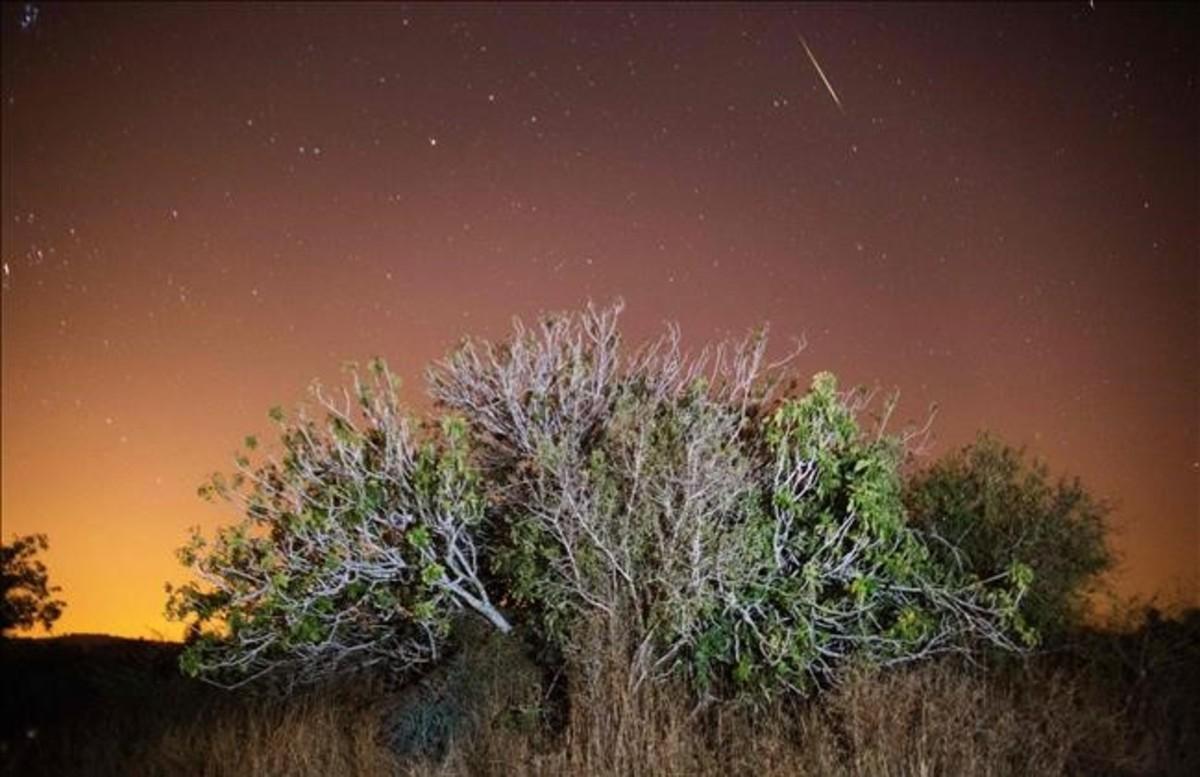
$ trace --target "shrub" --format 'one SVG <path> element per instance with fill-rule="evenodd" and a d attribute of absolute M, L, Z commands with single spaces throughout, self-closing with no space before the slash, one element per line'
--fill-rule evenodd
<path fill-rule="evenodd" d="M 544 637 L 570 653 L 596 649 L 578 626 L 592 616 L 620 620 L 619 634 L 629 641 L 632 683 L 683 671 L 706 693 L 717 683 L 768 695 L 784 688 L 807 691 L 852 657 L 893 664 L 943 652 L 965 652 L 981 641 L 1019 651 L 1033 639 L 1016 610 L 1030 573 L 1017 562 L 983 579 L 936 559 L 906 524 L 898 466 L 904 450 L 898 438 L 860 433 L 856 420 L 861 394 L 839 394 L 832 375 L 819 375 L 805 396 L 780 398 L 781 373 L 763 366 L 766 341 L 761 334 L 686 357 L 676 329 L 629 356 L 622 353 L 616 323 L 619 309 L 589 310 L 581 314 L 548 318 L 533 332 L 520 325 L 504 344 L 469 341 L 431 372 L 432 393 L 445 407 L 466 417 L 474 433 L 492 500 L 487 526 L 493 573 L 511 598 L 538 617 Z"/>
<path fill-rule="evenodd" d="M 1028 566 L 1033 574 L 1029 591 L 1022 604 L 1022 615 L 1046 639 L 1054 640 L 1081 622 L 1087 607 L 1087 595 L 1094 590 L 1101 574 L 1112 566 L 1113 559 L 1106 541 L 1108 507 L 1090 496 L 1077 479 L 1052 481 L 1046 464 L 1027 460 L 1025 453 L 984 434 L 974 442 L 914 476 L 905 496 L 915 525 L 939 539 L 931 547 L 945 562 L 957 559 L 982 579 L 999 573 L 1018 562 Z"/>
<path fill-rule="evenodd" d="M 196 531 L 178 556 L 206 586 L 191 582 L 171 591 L 168 612 L 177 619 L 194 619 L 193 637 L 181 660 L 184 670 L 225 685 L 239 685 L 272 672 L 293 680 L 313 681 L 342 671 L 381 664 L 398 671 L 437 658 L 454 614 L 465 608 L 484 616 L 503 632 L 509 624 L 491 604 L 478 575 L 478 554 L 473 529 L 483 514 L 482 496 L 473 470 L 467 464 L 464 428 L 455 419 L 446 418 L 439 433 L 419 442 L 398 405 L 395 378 L 382 362 L 373 362 L 367 376 L 352 368 L 353 397 L 345 390 L 338 402 L 314 385 L 312 394 L 325 416 L 318 424 L 303 411 L 290 420 L 277 410 L 270 413 L 279 426 L 282 454 L 252 467 L 248 453 L 238 454 L 234 476 L 215 475 L 200 491 L 204 497 L 236 500 L 246 514 L 238 525 L 220 530 L 210 544 Z M 245 440 L 248 452 L 258 449 L 254 437 Z"/>
<path fill-rule="evenodd" d="M 279 669 L 314 679 L 358 666 L 384 664 L 396 670 L 436 658 L 458 611 L 473 610 L 504 632 L 509 623 L 491 603 L 485 585 L 533 627 L 542 644 L 581 670 L 600 648 L 625 657 L 631 691 L 648 681 L 684 674 L 702 694 L 807 692 L 853 659 L 888 665 L 989 644 L 1020 651 L 1033 639 L 1016 609 L 1029 583 L 1029 569 L 1015 560 L 981 577 L 932 552 L 906 522 L 899 471 L 904 440 L 857 426 L 864 395 L 839 392 L 833 375 L 819 374 L 806 394 L 785 394 L 781 364 L 767 365 L 764 333 L 686 355 L 676 328 L 632 353 L 621 349 L 617 307 L 545 318 L 534 330 L 520 325 L 504 344 L 469 340 L 430 371 L 431 393 L 449 415 L 418 444 L 398 406 L 393 378 L 380 363 L 336 403 L 314 390 L 325 421 L 278 419 L 284 456 L 253 467 L 243 454 L 231 482 L 218 475 L 202 492 L 241 499 L 247 518 L 206 546 L 198 534 L 180 556 L 208 586 L 188 584 L 175 591 L 171 611 L 208 627 L 184 654 L 185 669 L 234 685 Z"/>
<path fill-rule="evenodd" d="M 589 648 L 580 638 L 579 623 L 595 615 L 628 623 L 635 683 L 668 672 L 675 658 L 686 651 L 704 611 L 755 563 L 743 547 L 742 514 L 755 497 L 754 463 L 748 449 L 752 420 L 778 384 L 763 366 L 765 339 L 759 336 L 690 357 L 682 353 L 676 328 L 631 355 L 621 352 L 617 307 L 547 318 L 533 331 L 517 323 L 515 334 L 501 345 L 469 340 L 430 372 L 431 391 L 442 406 L 464 415 L 474 432 L 479 462 L 491 495 L 486 532 L 492 570 L 510 599 L 536 619 L 543 639 L 568 653 Z"/>
<path fill-rule="evenodd" d="M 768 694 L 783 687 L 806 692 L 852 661 L 883 665 L 904 663 L 946 652 L 967 652 L 980 642 L 1019 652 L 1034 640 L 1016 610 L 1028 584 L 1029 570 L 1017 562 L 983 580 L 961 569 L 952 559 L 940 561 L 907 524 L 899 469 L 904 453 L 903 439 L 880 430 L 865 434 L 856 418 L 870 398 L 861 392 L 840 393 L 833 375 L 817 374 L 807 394 L 787 399 L 761 423 L 767 461 L 763 468 L 760 504 L 744 525 L 761 551 L 755 574 L 727 594 L 696 646 L 694 668 L 701 673 L 716 656 L 730 669 L 735 682 Z"/>

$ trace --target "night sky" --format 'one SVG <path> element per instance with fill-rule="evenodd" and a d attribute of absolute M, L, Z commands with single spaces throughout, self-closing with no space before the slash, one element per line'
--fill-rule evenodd
<path fill-rule="evenodd" d="M 676 319 L 692 345 L 769 321 L 781 352 L 792 336 L 807 335 L 801 371 L 835 370 L 845 381 L 901 389 L 906 419 L 939 402 L 932 455 L 946 453 L 986 427 L 1038 454 L 1115 504 L 1124 593 L 1193 592 L 1200 559 L 1200 277 L 1196 15 L 1181 7 L 1077 2 L 1057 5 L 701 6 L 4 5 L 2 135 L 3 533 L 48 532 L 48 564 L 69 605 L 56 630 L 178 635 L 163 619 L 163 582 L 183 577 L 172 553 L 192 523 L 211 528 L 235 515 L 194 495 L 206 472 L 226 468 L 245 433 L 268 434 L 267 407 L 297 402 L 313 377 L 335 382 L 342 362 L 384 355 L 404 378 L 411 405 L 426 409 L 422 370 L 464 335 L 503 336 L 512 317 L 624 298 L 626 333 L 638 340 Z"/>

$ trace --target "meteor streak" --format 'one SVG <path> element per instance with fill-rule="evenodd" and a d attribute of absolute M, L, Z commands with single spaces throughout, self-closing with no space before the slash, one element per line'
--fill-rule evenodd
<path fill-rule="evenodd" d="M 838 96 L 807 43 L 803 36 L 798 37 L 807 55 L 824 85 L 840 111 L 844 114 L 844 108 Z"/>

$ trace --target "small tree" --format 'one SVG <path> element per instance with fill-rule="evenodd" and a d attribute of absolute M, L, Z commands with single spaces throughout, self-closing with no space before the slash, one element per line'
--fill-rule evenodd
<path fill-rule="evenodd" d="M 418 445 L 398 407 L 392 375 L 380 363 L 338 403 L 313 390 L 326 418 L 320 423 L 278 414 L 284 456 L 253 467 L 243 454 L 231 481 L 218 476 L 202 491 L 241 500 L 247 518 L 208 544 L 197 534 L 180 555 L 202 580 L 174 591 L 172 613 L 200 624 L 199 635 L 184 656 L 184 668 L 232 685 L 281 669 L 313 680 L 352 667 L 381 663 L 399 669 L 436 658 L 454 613 L 470 609 L 506 632 L 509 623 L 490 602 L 484 581 L 588 682 L 615 658 L 631 687 L 673 674 L 686 674 L 703 693 L 720 690 L 770 695 L 785 688 L 805 692 L 855 658 L 885 665 L 989 644 L 1020 651 L 1033 639 L 1017 611 L 1031 574 L 1018 560 L 982 575 L 938 554 L 907 524 L 900 476 L 905 440 L 857 425 L 868 399 L 858 392 L 839 392 L 832 375 L 819 374 L 805 394 L 784 393 L 782 363 L 766 364 L 763 333 L 686 355 L 676 328 L 638 350 L 622 350 L 615 307 L 544 318 L 535 329 L 521 326 L 503 343 L 468 340 L 430 371 L 431 394 L 450 415 Z"/>
<path fill-rule="evenodd" d="M 1108 506 L 1090 496 L 1077 479 L 1052 479 L 1044 462 L 1029 461 L 1022 450 L 1015 449 L 988 435 L 981 435 L 976 441 L 915 475 L 908 487 L 906 499 L 916 525 L 940 539 L 931 546 L 942 559 L 959 561 L 981 578 L 994 575 L 1017 561 L 1031 568 L 1034 577 L 1021 609 L 1027 621 L 1049 640 L 1078 624 L 1087 609 L 1087 597 L 1114 561 L 1106 539 Z"/>
<path fill-rule="evenodd" d="M 704 691 L 718 682 L 768 694 L 784 688 L 805 691 L 854 657 L 890 664 L 948 651 L 967 651 L 984 642 L 1019 651 L 1032 639 L 1015 609 L 1028 582 L 1028 570 L 1017 564 L 982 579 L 932 557 L 922 538 L 906 525 L 899 470 L 903 441 L 860 431 L 856 419 L 865 397 L 839 393 L 832 375 L 819 375 L 808 394 L 780 399 L 781 373 L 764 365 L 765 339 L 760 335 L 688 356 L 681 353 L 677 329 L 630 355 L 621 352 L 616 307 L 545 319 L 536 330 L 522 326 L 503 344 L 469 341 L 431 371 L 434 398 L 469 421 L 492 499 L 486 528 L 493 571 L 510 596 L 537 616 L 543 636 L 578 657 L 596 648 L 576 627 L 589 614 L 618 625 L 629 643 L 631 682 L 683 671 Z"/>
<path fill-rule="evenodd" d="M 760 334 L 690 356 L 682 352 L 676 327 L 639 350 L 623 352 L 617 326 L 620 304 L 609 308 L 548 317 L 532 330 L 517 322 L 513 336 L 501 344 L 469 340 L 429 373 L 433 395 L 443 406 L 466 417 L 476 438 L 480 464 L 492 496 L 486 535 L 493 571 L 514 601 L 533 613 L 543 637 L 568 653 L 592 650 L 576 628 L 580 619 L 595 616 L 620 625 L 629 647 L 633 683 L 667 673 L 688 650 L 699 620 L 717 595 L 743 577 L 750 558 L 739 545 L 741 514 L 755 491 L 754 463 L 745 444 L 754 417 L 778 386 L 778 371 L 764 365 L 766 341 Z"/>
<path fill-rule="evenodd" d="M 58 586 L 50 586 L 47 570 L 43 562 L 36 557 L 39 552 L 48 550 L 48 540 L 45 534 L 33 534 L 22 536 L 14 536 L 9 544 L 0 546 L 0 626 L 0 636 L 15 630 L 29 630 L 39 623 L 48 631 L 62 614 L 65 603 L 52 597 L 61 590 Z"/>
<path fill-rule="evenodd" d="M 312 395 L 325 418 L 312 421 L 303 409 L 291 420 L 276 408 L 270 415 L 279 425 L 282 454 L 252 466 L 248 453 L 239 454 L 232 478 L 217 475 L 201 489 L 202 496 L 229 498 L 240 503 L 246 518 L 207 543 L 197 531 L 178 555 L 199 579 L 172 590 L 167 612 L 176 619 L 193 621 L 194 638 L 181 659 L 184 670 L 231 688 L 272 672 L 291 680 L 315 681 L 339 672 L 380 664 L 397 671 L 437 658 L 454 614 L 464 609 L 476 612 L 504 632 L 510 624 L 490 601 L 478 575 L 479 560 L 473 532 L 484 508 L 476 477 L 467 464 L 467 442 L 462 424 L 450 417 L 421 443 L 398 405 L 395 379 L 382 362 L 373 362 L 366 377 L 352 368 L 353 389 L 335 400 L 314 385 Z M 258 441 L 247 437 L 246 448 L 254 452 Z"/>

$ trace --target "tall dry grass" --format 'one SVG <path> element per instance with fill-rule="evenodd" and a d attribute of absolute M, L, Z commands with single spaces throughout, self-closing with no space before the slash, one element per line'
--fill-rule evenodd
<path fill-rule="evenodd" d="M 379 710 L 367 705 L 310 697 L 296 704 L 263 703 L 238 708 L 226 714 L 213 716 L 206 722 L 172 727 L 148 747 L 147 774 L 185 774 L 207 777 L 286 775 L 301 777 L 321 777 L 325 775 L 390 775 L 395 773 L 397 763 L 380 736 Z"/>
<path fill-rule="evenodd" d="M 574 662 L 568 678 L 570 703 L 565 725 L 556 737 L 537 736 L 507 724 L 504 698 L 494 697 L 478 706 L 471 736 L 454 741 L 442 761 L 407 761 L 401 772 L 416 777 L 543 775 L 706 775 L 903 777 L 1095 774 L 1154 774 L 1160 766 L 1138 746 L 1134 731 L 1112 706 L 1065 671 L 1049 669 L 989 673 L 951 659 L 888 672 L 862 670 L 849 673 L 839 685 L 817 699 L 777 702 L 765 708 L 695 707 L 694 696 L 681 685 L 630 686 L 621 641 L 609 635 L 592 635 L 587 661 Z"/>
<path fill-rule="evenodd" d="M 626 645 L 618 632 L 602 630 L 588 637 L 589 654 L 571 660 L 565 673 L 546 673 L 515 638 L 470 636 L 453 658 L 418 683 L 398 691 L 362 680 L 286 698 L 215 694 L 175 675 L 158 677 L 142 696 L 101 697 L 41 726 L 34 738 L 2 736 L 0 773 L 18 775 L 98 775 L 232 777 L 310 776 L 513 777 L 520 775 L 691 775 L 775 777 L 903 777 L 1031 775 L 1183 775 L 1196 773 L 1195 714 L 1186 710 L 1196 672 L 1184 663 L 1166 687 L 1100 681 L 1094 665 L 1044 660 L 985 670 L 952 659 L 886 671 L 855 670 L 817 698 L 776 702 L 764 708 L 696 707 L 694 694 L 678 684 L 630 686 Z M 1177 724 L 1165 737 L 1166 720 Z M 1149 686 L 1149 695 L 1129 694 Z"/>

